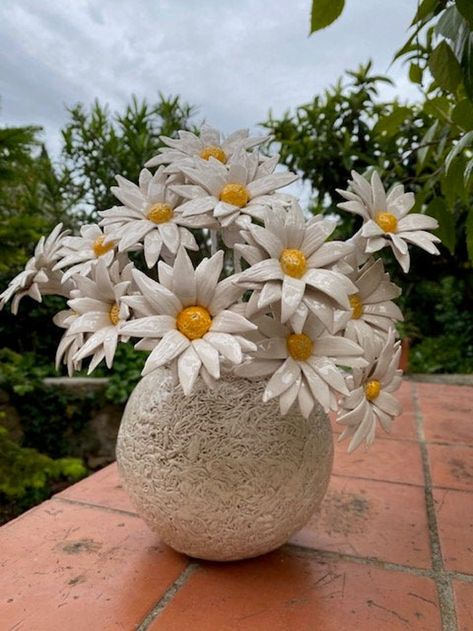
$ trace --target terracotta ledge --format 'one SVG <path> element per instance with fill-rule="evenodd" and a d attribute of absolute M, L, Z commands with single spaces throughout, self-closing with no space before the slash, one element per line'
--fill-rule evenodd
<path fill-rule="evenodd" d="M 0 528 L 0 628 L 10 631 L 104 631 L 108 630 L 223 631 L 354 631 L 415 629 L 429 631 L 473 628 L 473 388 L 405 381 L 401 393 L 405 411 L 390 436 L 380 438 L 368 456 L 363 450 L 348 458 L 343 445 L 337 445 L 333 479 L 321 511 L 287 546 L 267 556 L 245 562 L 221 564 L 193 561 L 169 549 L 152 534 L 136 514 L 121 486 L 113 464 Z"/>

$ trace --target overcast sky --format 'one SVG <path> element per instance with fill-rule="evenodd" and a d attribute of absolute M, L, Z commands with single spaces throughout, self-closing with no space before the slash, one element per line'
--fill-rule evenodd
<path fill-rule="evenodd" d="M 66 107 L 80 101 L 88 104 L 96 97 L 116 109 L 123 107 L 132 93 L 153 100 L 160 90 L 168 95 L 178 94 L 199 108 L 199 116 L 227 132 L 239 127 L 253 127 L 265 118 L 270 107 L 277 114 L 307 101 L 338 78 L 345 69 L 354 67 L 372 57 L 378 72 L 387 72 L 394 51 L 405 41 L 407 29 L 417 5 L 417 0 L 349 0 L 342 18 L 328 29 L 307 37 L 311 0 L 73 0 L 2 0 L 0 6 L 0 123 L 5 124 L 39 124 L 45 128 L 48 145 L 56 152 L 59 146 L 58 130 L 67 119 Z M 406 67 L 395 65 L 388 70 L 397 88 L 386 90 L 385 96 L 416 99 L 416 89 L 406 80 Z"/>

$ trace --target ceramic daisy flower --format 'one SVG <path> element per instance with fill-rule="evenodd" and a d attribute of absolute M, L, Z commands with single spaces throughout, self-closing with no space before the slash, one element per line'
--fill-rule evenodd
<path fill-rule="evenodd" d="M 369 446 L 374 439 L 378 421 L 386 432 L 390 431 L 393 419 L 402 412 L 400 404 L 393 394 L 401 385 L 402 371 L 398 369 L 401 351 L 400 341 L 395 342 L 395 334 L 392 328 L 384 344 L 372 336 L 365 339 L 364 350 L 369 363 L 365 368 L 353 370 L 353 375 L 347 378 L 347 384 L 351 392 L 340 402 L 340 406 L 337 422 L 345 426 L 340 438 L 352 437 L 348 447 L 349 452 L 355 450 L 363 441 Z"/>
<path fill-rule="evenodd" d="M 336 190 L 348 201 L 337 204 L 339 208 L 359 215 L 365 220 L 360 234 L 365 240 L 364 252 L 369 253 L 376 252 L 389 245 L 404 272 L 408 272 L 410 265 L 410 258 L 408 246 L 411 242 L 432 254 L 439 254 L 439 249 L 434 245 L 441 240 L 427 231 L 438 227 L 437 219 L 424 214 L 416 213 L 408 215 L 415 202 L 414 193 L 405 193 L 403 185 L 396 185 L 386 194 L 385 190 L 378 173 L 374 170 L 370 183 L 356 172 L 352 171 L 353 180 L 349 182 L 350 190 Z"/>
<path fill-rule="evenodd" d="M 248 302 L 248 316 L 273 304 L 281 303 L 281 318 L 283 323 L 290 320 L 298 333 L 309 311 L 313 312 L 329 330 L 333 330 L 335 309 L 350 309 L 349 294 L 357 293 L 357 288 L 346 275 L 331 268 L 351 251 L 353 245 L 338 241 L 325 242 L 335 228 L 335 222 L 317 217 L 306 223 L 302 210 L 297 202 L 293 202 L 287 212 L 279 205 L 265 215 L 265 227 L 251 225 L 241 233 L 247 244 L 234 247 L 251 266 L 238 277 L 238 284 L 255 291 Z"/>
<path fill-rule="evenodd" d="M 20 301 L 26 295 L 38 302 L 42 302 L 42 295 L 53 294 L 68 297 L 73 286 L 73 282 L 63 283 L 63 273 L 53 270 L 60 256 L 60 251 L 68 231 L 63 231 L 61 222 L 53 230 L 47 238 L 41 237 L 35 248 L 34 255 L 27 263 L 24 270 L 17 275 L 9 284 L 6 290 L 0 294 L 0 311 L 7 302 L 12 299 L 11 312 L 17 314 Z"/>
<path fill-rule="evenodd" d="M 106 241 L 116 241 L 119 253 L 139 243 L 144 242 L 144 256 L 149 269 L 155 265 L 164 247 L 171 255 L 175 255 L 180 245 L 192 250 L 198 250 L 198 245 L 192 233 L 187 229 L 207 227 L 213 223 L 211 216 L 203 215 L 184 217 L 185 204 L 179 208 L 182 199 L 168 187 L 170 176 L 164 173 L 164 168 L 160 167 L 153 176 L 149 170 L 143 169 L 140 174 L 138 186 L 121 176 L 116 177 L 119 185 L 111 189 L 114 194 L 125 206 L 115 207 L 99 213 L 102 217 L 100 225 L 108 228 L 109 232 Z"/>
<path fill-rule="evenodd" d="M 73 336 L 84 333 L 84 343 L 72 357 L 72 362 L 79 362 L 85 358 L 91 356 L 88 372 L 92 372 L 98 364 L 105 358 L 107 367 L 111 368 L 118 342 L 127 340 L 126 336 L 122 334 L 121 328 L 130 315 L 129 307 L 122 299 L 130 289 L 132 263 L 120 273 L 118 261 L 113 263 L 111 267 L 107 267 L 105 261 L 99 261 L 94 269 L 92 278 L 81 276 L 76 276 L 77 290 L 67 304 L 77 316 L 69 320 L 66 336 Z"/>
<path fill-rule="evenodd" d="M 210 385 L 219 378 L 222 358 L 234 364 L 242 362 L 242 351 L 241 334 L 256 329 L 255 325 L 230 308 L 240 296 L 243 291 L 228 279 L 218 282 L 223 266 L 223 252 L 219 251 L 209 259 L 205 259 L 194 269 L 185 248 L 180 248 L 172 268 L 160 261 L 159 272 L 159 282 L 155 282 L 138 270 L 133 270 L 133 277 L 143 296 L 153 311 L 154 315 L 133 320 L 123 326 L 123 330 L 127 335 L 149 339 L 157 343 L 147 360 L 143 371 L 144 375 L 163 365 L 169 365 L 176 371 L 185 395 L 190 393 L 199 374 Z M 133 296 L 127 302 L 139 307 L 140 303 Z M 249 348 L 256 348 L 250 343 Z"/>
<path fill-rule="evenodd" d="M 357 292 L 349 297 L 351 310 L 347 311 L 336 311 L 335 318 L 337 331 L 343 331 L 345 336 L 362 345 L 365 338 L 375 334 L 384 338 L 395 323 L 404 319 L 399 307 L 391 300 L 400 296 L 401 292 L 400 288 L 390 281 L 389 274 L 385 272 L 383 263 L 381 259 L 376 260 L 370 259 L 356 272 L 350 275 L 351 280 L 357 288 Z"/>
<path fill-rule="evenodd" d="M 107 266 L 111 265 L 115 258 L 115 243 L 106 241 L 107 234 L 97 225 L 93 224 L 89 224 L 82 227 L 80 231 L 80 236 L 69 236 L 64 238 L 62 245 L 58 253 L 60 258 L 59 262 L 55 265 L 54 270 L 61 270 L 67 267 L 70 267 L 64 274 L 63 279 L 64 281 L 74 275 L 79 274 L 86 276 L 101 260 Z"/>
<path fill-rule="evenodd" d="M 216 129 L 204 124 L 198 135 L 188 131 L 178 131 L 178 139 L 161 136 L 160 138 L 166 146 L 159 150 L 159 154 L 148 161 L 144 166 L 151 167 L 167 164 L 171 166 L 167 167 L 168 172 L 178 171 L 181 165 L 191 165 L 195 156 L 207 161 L 211 157 L 225 164 L 238 148 L 249 149 L 265 142 L 268 137 L 251 137 L 248 130 L 242 129 L 234 132 L 226 138 Z"/>
<path fill-rule="evenodd" d="M 248 224 L 252 218 L 263 219 L 266 210 L 272 201 L 272 193 L 296 180 L 298 176 L 289 172 L 274 172 L 276 164 L 273 160 L 260 163 L 257 153 L 249 154 L 241 150 L 233 155 L 226 165 L 212 158 L 208 160 L 196 159 L 193 166 L 182 166 L 181 171 L 190 180 L 192 184 L 176 185 L 172 187 L 176 192 L 189 200 L 183 213 L 184 217 L 196 216 L 211 212 L 214 218 L 218 220 L 222 228 L 226 228 L 243 216 Z"/>
<path fill-rule="evenodd" d="M 337 407 L 337 395 L 349 393 L 343 375 L 337 366 L 363 367 L 368 363 L 362 358 L 363 350 L 358 344 L 344 337 L 330 335 L 319 320 L 312 315 L 308 317 L 301 332 L 295 333 L 292 327 L 281 324 L 279 317 L 272 317 L 268 315 L 254 319 L 261 337 L 257 343 L 257 350 L 240 366 L 234 370 L 239 376 L 254 377 L 270 376 L 263 397 L 264 402 L 279 396 L 281 413 L 285 415 L 297 399 L 302 414 L 307 418 L 317 401 L 327 411 Z"/>
<path fill-rule="evenodd" d="M 66 364 L 69 377 L 73 376 L 74 372 L 81 369 L 82 361 L 74 361 L 74 357 L 84 343 L 84 333 L 71 334 L 66 330 L 60 341 L 57 349 L 55 361 L 57 371 L 61 363 Z M 71 309 L 58 312 L 53 318 L 53 322 L 59 327 L 67 330 L 78 314 Z"/>

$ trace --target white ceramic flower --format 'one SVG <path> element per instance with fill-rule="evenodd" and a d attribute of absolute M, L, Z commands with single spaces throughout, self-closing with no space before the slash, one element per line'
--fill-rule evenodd
<path fill-rule="evenodd" d="M 73 286 L 71 282 L 63 284 L 63 272 L 52 271 L 60 256 L 60 250 L 68 231 L 62 231 L 62 223 L 59 223 L 53 230 L 47 238 L 41 237 L 35 248 L 34 256 L 26 263 L 25 269 L 12 279 L 7 288 L 0 295 L 0 310 L 2 310 L 6 303 L 13 298 L 11 308 L 12 314 L 17 314 L 20 300 L 27 295 L 38 302 L 42 302 L 42 295 L 53 294 L 68 297 Z"/>
<path fill-rule="evenodd" d="M 82 361 L 74 361 L 74 357 L 84 343 L 84 333 L 70 334 L 68 330 L 71 324 L 78 315 L 73 310 L 69 309 L 59 312 L 54 316 L 53 321 L 57 326 L 66 330 L 60 341 L 57 349 L 55 361 L 57 371 L 61 363 L 66 364 L 69 377 L 73 376 L 74 372 L 81 369 Z M 74 294 L 74 291 L 70 293 Z"/>
<path fill-rule="evenodd" d="M 164 173 L 164 167 L 160 167 L 153 176 L 146 168 L 141 171 L 139 179 L 139 186 L 120 176 L 116 177 L 119 185 L 111 189 L 114 194 L 125 206 L 115 207 L 98 213 L 103 217 L 99 225 L 108 227 L 109 233 L 105 242 L 112 241 L 117 243 L 119 252 L 124 251 L 137 244 L 143 242 L 145 259 L 149 269 L 155 265 L 161 253 L 163 246 L 171 255 L 175 255 L 180 245 L 192 250 L 198 250 L 198 245 L 192 233 L 187 229 L 207 227 L 213 223 L 210 216 L 202 215 L 190 217 L 183 216 L 186 205 L 179 207 L 182 199 L 169 188 L 170 176 Z"/>
<path fill-rule="evenodd" d="M 123 299 L 142 312 L 143 308 L 142 302 L 146 301 L 155 315 L 140 318 L 129 322 L 121 329 L 128 335 L 151 340 L 155 346 L 147 360 L 143 371 L 144 375 L 163 365 L 169 365 L 176 371 L 185 395 L 190 393 L 199 374 L 210 385 L 220 377 L 220 367 L 223 358 L 234 364 L 242 362 L 242 339 L 240 334 L 256 329 L 255 325 L 230 308 L 243 292 L 233 283 L 231 278 L 218 282 L 223 266 L 223 252 L 219 251 L 209 259 L 204 259 L 195 270 L 185 249 L 180 247 L 172 268 L 161 261 L 158 266 L 159 284 L 138 270 L 133 270 L 133 277 L 142 294 L 141 302 L 133 296 Z M 256 348 L 251 343 L 245 342 L 245 348 Z"/>
<path fill-rule="evenodd" d="M 431 254 L 440 254 L 434 243 L 441 242 L 439 238 L 427 231 L 438 227 L 437 219 L 424 214 L 416 213 L 408 215 L 415 202 L 414 193 L 405 193 L 403 185 L 395 185 L 387 195 L 378 173 L 374 171 L 370 183 L 356 172 L 352 171 L 353 180 L 349 182 L 350 190 L 336 190 L 348 201 L 340 203 L 338 207 L 361 216 L 364 222 L 360 235 L 365 239 L 364 252 L 373 253 L 389 245 L 404 272 L 408 272 L 410 266 L 409 243 L 413 243 Z"/>
<path fill-rule="evenodd" d="M 59 262 L 55 265 L 54 270 L 61 270 L 67 267 L 70 267 L 64 274 L 63 281 L 77 274 L 87 276 L 99 261 L 104 262 L 106 266 L 110 266 L 115 258 L 115 250 L 116 244 L 112 242 L 106 242 L 106 238 L 107 234 L 97 224 L 89 224 L 81 227 L 80 236 L 69 236 L 64 238 L 62 245 L 58 253 L 60 258 Z"/>
<path fill-rule="evenodd" d="M 121 330 L 124 323 L 129 318 L 129 306 L 121 300 L 131 287 L 131 264 L 120 273 L 117 260 L 109 268 L 104 261 L 99 261 L 92 271 L 93 278 L 81 276 L 76 277 L 77 289 L 74 293 L 74 297 L 68 301 L 68 305 L 77 316 L 69 319 L 66 336 L 74 336 L 80 334 L 85 334 L 83 344 L 72 357 L 72 362 L 79 362 L 87 357 L 92 356 L 88 371 L 90 374 L 105 357 L 107 367 L 111 368 L 118 342 L 128 340 Z"/>
<path fill-rule="evenodd" d="M 191 165 L 195 157 L 207 160 L 211 157 L 225 164 L 238 148 L 249 149 L 265 142 L 268 137 L 251 137 L 248 130 L 242 129 L 234 132 L 226 138 L 218 130 L 203 124 L 199 135 L 186 131 L 178 131 L 178 139 L 161 136 L 161 140 L 168 146 L 159 149 L 159 154 L 148 161 L 145 166 L 150 167 L 165 164 L 171 165 L 167 169 L 168 173 L 177 171 L 181 165 Z"/>
<path fill-rule="evenodd" d="M 345 274 L 330 268 L 351 251 L 353 245 L 338 241 L 325 242 L 335 228 L 335 222 L 317 217 L 306 223 L 300 205 L 294 201 L 287 212 L 279 205 L 265 215 L 265 227 L 251 224 L 242 234 L 247 244 L 234 247 L 251 266 L 239 276 L 238 281 L 243 287 L 255 290 L 248 304 L 248 316 L 273 304 L 281 302 L 281 316 L 283 324 L 290 319 L 292 325 L 299 333 L 309 311 L 313 312 L 329 330 L 333 329 L 335 308 L 350 309 L 349 294 L 356 293 L 357 289 Z"/>
<path fill-rule="evenodd" d="M 365 339 L 364 350 L 370 364 L 362 369 L 353 369 L 353 375 L 347 378 L 347 384 L 351 393 L 341 401 L 337 421 L 345 427 L 339 439 L 352 437 L 347 451 L 352 452 L 364 441 L 369 446 L 374 440 L 377 423 L 379 422 L 385 431 L 389 432 L 394 417 L 399 415 L 402 411 L 400 404 L 393 394 L 401 385 L 402 371 L 398 369 L 401 351 L 400 341 L 395 342 L 395 332 L 391 329 L 383 345 L 379 338 L 369 337 Z"/>
<path fill-rule="evenodd" d="M 349 276 L 357 288 L 357 292 L 349 297 L 351 309 L 347 311 L 336 311 L 335 318 L 337 331 L 343 331 L 344 335 L 363 346 L 363 340 L 371 335 L 378 335 L 385 338 L 389 330 L 394 326 L 395 322 L 402 321 L 403 317 L 399 307 L 391 300 L 400 296 L 401 292 L 400 288 L 390 281 L 389 274 L 385 272 L 383 263 L 381 259 L 375 260 L 371 258 L 360 269 Z"/>
<path fill-rule="evenodd" d="M 280 401 L 281 414 L 286 414 L 297 398 L 302 415 L 307 418 L 317 401 L 325 410 L 336 409 L 337 395 L 348 393 L 343 374 L 337 366 L 363 367 L 368 363 L 362 357 L 363 350 L 359 345 L 344 337 L 329 335 L 321 322 L 311 315 L 307 319 L 301 332 L 295 333 L 293 329 L 280 323 L 279 317 L 260 316 L 254 320 L 258 327 L 259 339 L 256 352 L 251 353 L 251 357 L 234 370 L 239 375 L 245 377 L 271 376 L 263 396 L 265 402 L 275 397 L 279 397 Z"/>
<path fill-rule="evenodd" d="M 201 215 L 211 212 L 223 228 L 228 227 L 241 217 L 245 217 L 244 225 L 248 224 L 252 217 L 262 220 L 266 211 L 272 200 L 272 195 L 276 190 L 289 184 L 299 177 L 291 172 L 273 172 L 276 165 L 273 159 L 261 163 L 257 153 L 249 154 L 239 149 L 230 159 L 226 165 L 212 158 L 208 160 L 195 159 L 193 166 L 182 166 L 181 171 L 190 180 L 192 184 L 176 185 L 171 188 L 189 200 L 183 213 L 184 217 Z"/>

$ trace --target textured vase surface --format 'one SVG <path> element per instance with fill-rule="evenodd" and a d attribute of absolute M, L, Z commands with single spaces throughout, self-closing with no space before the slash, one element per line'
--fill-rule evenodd
<path fill-rule="evenodd" d="M 124 412 L 117 443 L 117 460 L 123 483 L 143 520 L 171 547 L 190 556 L 210 560 L 233 560 L 253 557 L 277 548 L 306 523 L 323 498 L 329 481 L 333 458 L 333 445 L 329 418 L 317 407 L 306 421 L 295 405 L 285 417 L 280 416 L 278 401 L 261 402 L 265 384 L 263 380 L 248 380 L 229 375 L 221 378 L 213 391 L 199 381 L 190 396 L 185 397 L 180 387 L 173 385 L 170 370 L 160 369 L 143 378 L 132 393 Z"/>

